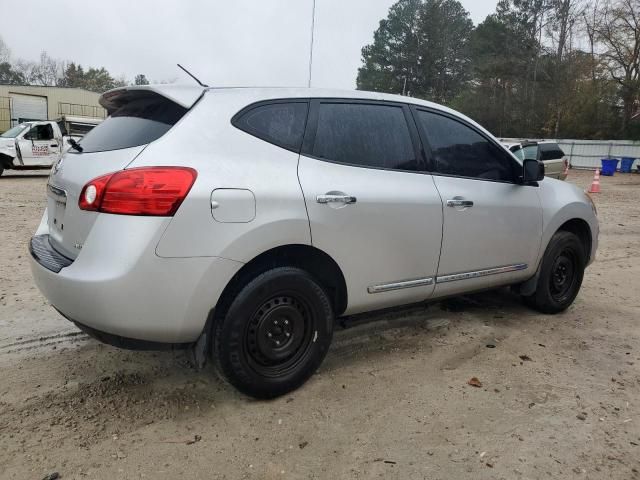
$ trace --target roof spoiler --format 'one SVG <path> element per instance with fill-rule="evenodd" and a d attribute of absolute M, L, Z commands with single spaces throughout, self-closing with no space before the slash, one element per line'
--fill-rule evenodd
<path fill-rule="evenodd" d="M 99 100 L 100 105 L 104 107 L 110 115 L 124 104 L 129 102 L 132 99 L 152 95 L 160 95 L 177 104 L 185 108 L 190 109 L 198 100 L 207 88 L 195 85 L 145 85 L 143 86 L 133 86 L 121 87 L 110 90 L 102 94 Z"/>

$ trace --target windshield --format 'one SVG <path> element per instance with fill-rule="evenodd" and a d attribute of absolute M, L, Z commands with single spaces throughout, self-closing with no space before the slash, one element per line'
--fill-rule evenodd
<path fill-rule="evenodd" d="M 2 134 L 1 133 L 0 137 L 5 138 L 15 138 L 21 133 L 25 130 L 31 126 L 28 124 L 20 124 L 8 130 Z"/>

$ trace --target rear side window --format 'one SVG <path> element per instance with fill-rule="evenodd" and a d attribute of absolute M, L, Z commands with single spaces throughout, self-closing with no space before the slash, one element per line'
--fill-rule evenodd
<path fill-rule="evenodd" d="M 425 111 L 418 111 L 418 117 L 428 139 L 436 165 L 437 171 L 442 174 L 498 181 L 514 181 L 514 160 L 499 147 L 475 130 L 456 120 L 445 116 Z"/>
<path fill-rule="evenodd" d="M 308 102 L 280 102 L 257 106 L 241 113 L 238 117 L 231 120 L 234 126 L 248 133 L 280 147 L 299 152 L 302 144 L 306 123 L 308 107 Z"/>
<path fill-rule="evenodd" d="M 540 150 L 540 160 L 544 161 L 547 160 L 553 160 L 562 159 L 565 155 L 564 153 L 557 144 L 553 143 L 553 144 L 539 144 Z"/>
<path fill-rule="evenodd" d="M 312 155 L 319 158 L 352 165 L 379 168 L 414 171 L 419 169 L 406 119 L 402 107 L 386 105 L 335 103 L 321 103 L 319 106 L 318 123 Z"/>
<path fill-rule="evenodd" d="M 185 115 L 187 109 L 168 100 L 156 94 L 133 99 L 117 109 L 105 120 L 84 136 L 80 142 L 84 153 L 98 152 L 128 148 L 148 144 L 161 137 Z"/>

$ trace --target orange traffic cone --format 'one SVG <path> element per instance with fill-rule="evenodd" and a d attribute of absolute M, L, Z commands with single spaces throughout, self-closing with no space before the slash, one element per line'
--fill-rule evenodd
<path fill-rule="evenodd" d="M 596 168 L 593 181 L 589 190 L 589 193 L 599 193 L 601 192 L 600 187 L 600 170 Z"/>

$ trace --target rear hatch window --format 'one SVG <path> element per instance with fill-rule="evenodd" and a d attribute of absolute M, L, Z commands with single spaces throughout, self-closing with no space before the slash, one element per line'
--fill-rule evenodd
<path fill-rule="evenodd" d="M 148 144 L 162 136 L 185 115 L 187 109 L 171 101 L 160 95 L 150 92 L 142 95 L 138 91 L 133 99 L 122 98 L 122 105 L 113 110 L 108 118 L 93 129 L 79 142 L 84 153 L 92 153 L 129 148 Z M 78 153 L 73 149 L 69 153 Z M 120 95 L 124 98 L 128 95 Z"/>

